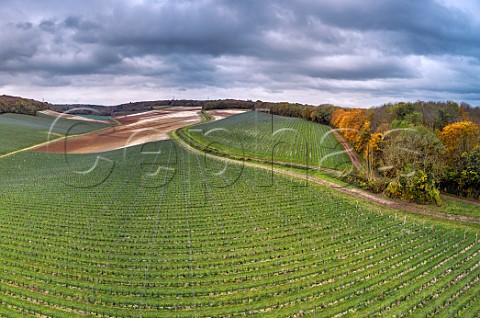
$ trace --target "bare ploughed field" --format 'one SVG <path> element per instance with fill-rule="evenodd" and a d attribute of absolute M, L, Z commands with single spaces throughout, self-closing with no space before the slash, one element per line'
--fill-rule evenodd
<path fill-rule="evenodd" d="M 179 128 L 200 122 L 201 118 L 198 112 L 202 109 L 198 107 L 172 107 L 167 109 L 149 111 L 115 118 L 121 125 L 112 127 L 84 135 L 69 137 L 49 143 L 33 150 L 37 152 L 65 153 L 70 154 L 83 154 L 105 152 L 146 143 L 169 139 L 168 133 Z"/>
<path fill-rule="evenodd" d="M 227 109 L 221 110 L 211 110 L 207 111 L 208 114 L 214 118 L 214 120 L 218 120 L 226 118 L 234 115 L 243 113 L 250 110 Z"/>
<path fill-rule="evenodd" d="M 89 118 L 72 114 L 62 113 L 64 114 L 51 110 L 43 110 L 45 111 L 40 111 L 40 113 L 53 117 L 61 117 L 67 119 L 92 122 L 104 123 L 108 124 L 110 122 L 107 120 L 101 120 Z"/>

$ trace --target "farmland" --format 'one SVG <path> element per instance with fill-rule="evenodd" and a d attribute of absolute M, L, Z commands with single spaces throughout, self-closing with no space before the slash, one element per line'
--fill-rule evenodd
<path fill-rule="evenodd" d="M 0 155 L 40 143 L 45 142 L 49 139 L 49 131 L 56 118 L 39 113 L 37 116 L 32 116 L 20 114 L 0 114 L 0 134 L 1 138 L 0 149 Z M 67 135 L 81 134 L 110 126 L 109 124 L 94 122 L 72 120 L 61 118 L 54 125 L 50 136 L 50 140 Z"/>
<path fill-rule="evenodd" d="M 359 204 L 331 189 L 277 175 L 272 180 L 269 172 L 240 165 L 227 165 L 208 157 L 187 152 L 169 140 L 104 153 L 93 173 L 86 173 L 96 160 L 97 155 L 69 155 L 25 152 L 1 159 L 0 172 L 0 316 L 41 316 L 64 317 L 88 316 L 133 317 L 156 317 L 257 316 L 282 317 L 300 314 L 322 317 L 347 316 L 404 316 L 472 317 L 479 313 L 480 248 L 477 228 L 458 229 L 424 221 L 363 202 Z"/>
<path fill-rule="evenodd" d="M 42 152 L 77 154 L 83 154 L 105 152 L 140 144 L 168 139 L 168 132 L 184 126 L 193 124 L 199 122 L 201 118 L 198 113 L 199 108 L 189 107 L 169 107 L 171 108 L 138 113 L 118 117 L 114 120 L 119 124 L 100 131 L 96 131 L 86 135 L 72 137 L 67 140 L 61 140 L 36 148 L 35 151 Z"/>
<path fill-rule="evenodd" d="M 185 128 L 183 132 L 208 150 L 215 150 L 241 158 L 247 157 L 269 161 L 289 163 L 311 167 L 323 167 L 341 170 L 350 166 L 350 160 L 342 147 L 330 131 L 328 127 L 296 118 L 290 118 L 271 115 L 260 112 L 248 112 L 219 121 L 210 122 L 190 128 Z"/>

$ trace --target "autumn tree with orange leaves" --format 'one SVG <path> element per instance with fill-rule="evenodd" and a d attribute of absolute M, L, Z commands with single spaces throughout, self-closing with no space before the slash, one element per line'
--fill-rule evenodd
<path fill-rule="evenodd" d="M 480 127 L 475 123 L 468 121 L 461 121 L 445 126 L 440 133 L 439 136 L 442 141 L 446 146 L 447 158 L 451 165 L 461 159 L 463 153 L 468 153 L 480 145 Z"/>
<path fill-rule="evenodd" d="M 353 146 L 358 153 L 363 153 L 370 138 L 370 116 L 365 109 L 348 109 L 350 110 L 339 109 L 334 112 L 332 116 L 331 123 L 340 130 L 343 135 Z"/>

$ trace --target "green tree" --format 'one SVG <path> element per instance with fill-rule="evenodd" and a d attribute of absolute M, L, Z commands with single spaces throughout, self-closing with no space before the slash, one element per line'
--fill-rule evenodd
<path fill-rule="evenodd" d="M 444 168 L 443 161 L 444 146 L 435 134 L 429 129 L 425 127 L 417 127 L 413 128 L 401 129 L 391 131 L 385 134 L 380 144 L 381 145 L 383 166 L 378 168 L 381 173 L 385 176 L 392 179 L 385 191 L 390 197 L 396 197 L 420 203 L 432 203 L 441 204 L 439 193 L 436 185 L 440 180 Z"/>
<path fill-rule="evenodd" d="M 473 198 L 480 199 L 480 147 L 479 147 L 468 153 L 467 152 L 463 153 L 460 161 L 455 165 L 447 168 L 445 175 L 441 183 L 441 189 L 447 192 L 454 194 Z"/>
<path fill-rule="evenodd" d="M 402 175 L 411 175 L 420 170 L 426 171 L 434 180 L 439 180 L 444 168 L 443 159 L 445 149 L 438 137 L 429 129 L 425 127 L 417 127 L 413 128 L 398 129 L 390 131 L 384 135 L 380 144 L 382 154 L 381 159 L 384 166 L 379 168 L 385 176 L 392 178 L 397 178 Z"/>

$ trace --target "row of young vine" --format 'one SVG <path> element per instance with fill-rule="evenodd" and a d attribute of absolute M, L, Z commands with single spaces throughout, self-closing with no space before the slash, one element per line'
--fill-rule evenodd
<path fill-rule="evenodd" d="M 326 188 L 275 175 L 272 182 L 270 172 L 240 166 L 230 165 L 182 150 L 171 141 L 163 142 L 102 154 L 105 160 L 95 168 L 93 174 L 81 173 L 96 162 L 96 155 L 70 155 L 67 162 L 63 155 L 26 153 L 3 159 L 0 171 L 0 316 L 10 317 L 25 316 L 69 317 L 85 316 L 112 317 L 195 317 L 265 315 L 271 317 L 294 316 L 300 314 L 322 317 L 356 316 L 473 316 L 479 313 L 480 247 L 476 231 L 459 232 L 439 225 L 404 218 L 377 207 L 364 208 Z"/>

